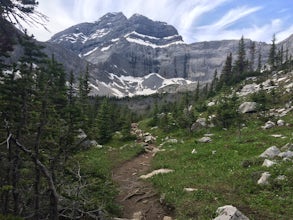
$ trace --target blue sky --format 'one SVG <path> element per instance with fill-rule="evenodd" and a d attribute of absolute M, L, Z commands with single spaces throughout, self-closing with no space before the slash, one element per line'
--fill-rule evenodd
<path fill-rule="evenodd" d="M 39 5 L 37 10 L 48 16 L 49 20 L 47 27 L 51 32 L 46 31 L 41 27 L 28 27 L 29 33 L 34 34 L 37 39 L 43 41 L 47 40 L 54 34 L 76 24 L 87 21 L 90 22 L 97 20 L 105 14 L 109 12 L 122 12 L 128 17 L 136 13 L 144 15 L 154 20 L 166 22 L 176 27 L 180 35 L 182 35 L 185 42 L 190 43 L 202 41 L 220 40 L 227 39 L 240 39 L 242 35 L 253 40 L 267 42 L 271 42 L 273 34 L 276 34 L 277 42 L 281 41 L 293 34 L 293 0 L 39 0 Z"/>

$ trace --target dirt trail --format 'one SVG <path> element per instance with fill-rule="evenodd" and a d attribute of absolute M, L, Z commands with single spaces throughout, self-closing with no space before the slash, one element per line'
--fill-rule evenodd
<path fill-rule="evenodd" d="M 163 204 L 164 202 L 160 200 L 160 196 L 153 188 L 151 183 L 145 180 L 141 180 L 139 177 L 144 174 L 150 171 L 150 164 L 153 156 L 153 152 L 146 152 L 124 163 L 120 166 L 113 170 L 113 177 L 114 182 L 118 184 L 119 195 L 117 196 L 116 201 L 123 207 L 122 214 L 120 218 L 144 220 L 162 220 L 166 216 L 170 215 L 171 210 Z"/>

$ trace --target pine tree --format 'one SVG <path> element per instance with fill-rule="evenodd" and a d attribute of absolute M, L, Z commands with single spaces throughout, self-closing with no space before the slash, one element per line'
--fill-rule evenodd
<path fill-rule="evenodd" d="M 231 85 L 232 81 L 232 53 L 229 53 L 227 56 L 224 67 L 223 67 L 220 79 L 219 85 L 219 89 L 223 87 L 225 85 Z"/>
<path fill-rule="evenodd" d="M 112 126 L 111 122 L 110 111 L 110 106 L 107 98 L 105 98 L 102 102 L 102 103 L 99 109 L 98 115 L 96 120 L 97 134 L 98 141 L 100 144 L 104 144 L 110 140 L 112 136 L 112 131 L 111 126 Z"/>
<path fill-rule="evenodd" d="M 234 68 L 235 68 L 234 72 L 236 76 L 242 75 L 247 69 L 246 64 L 246 55 L 245 46 L 244 37 L 242 36 L 240 40 L 238 45 L 238 49 L 237 60 L 235 61 Z"/>

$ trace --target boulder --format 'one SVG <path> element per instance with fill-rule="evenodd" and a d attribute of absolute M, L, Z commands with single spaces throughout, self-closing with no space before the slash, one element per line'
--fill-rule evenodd
<path fill-rule="evenodd" d="M 164 220 L 172 220 L 172 217 L 168 216 L 164 216 L 163 219 Z"/>
<path fill-rule="evenodd" d="M 275 123 L 271 121 L 267 121 L 269 122 L 266 122 L 264 126 L 261 127 L 264 129 L 269 129 L 275 126 Z"/>
<path fill-rule="evenodd" d="M 215 106 L 215 102 L 211 101 L 213 102 L 210 102 L 206 105 L 209 107 Z"/>
<path fill-rule="evenodd" d="M 275 179 L 278 181 L 283 181 L 287 179 L 288 178 L 284 175 L 280 175 Z"/>
<path fill-rule="evenodd" d="M 249 218 L 247 217 L 242 213 L 235 207 L 231 205 L 227 205 L 225 206 L 219 207 L 216 212 L 219 215 L 213 220 L 249 220 Z"/>
<path fill-rule="evenodd" d="M 193 149 L 191 153 L 192 154 L 197 154 L 197 150 L 195 149 Z"/>
<path fill-rule="evenodd" d="M 150 144 L 154 143 L 156 139 L 156 138 L 151 135 L 148 135 L 144 137 L 144 142 Z"/>
<path fill-rule="evenodd" d="M 173 138 L 171 139 L 169 139 L 165 142 L 167 143 L 174 144 L 178 143 L 178 140 Z"/>
<path fill-rule="evenodd" d="M 86 140 L 82 142 L 81 145 L 83 148 L 87 149 L 93 147 L 98 148 L 102 148 L 102 145 L 100 145 L 96 142 L 98 141 L 92 140 Z"/>
<path fill-rule="evenodd" d="M 293 152 L 291 151 L 285 151 L 287 152 L 282 152 L 278 154 L 278 156 L 284 159 L 289 159 L 293 158 Z"/>
<path fill-rule="evenodd" d="M 241 113 L 249 113 L 256 112 L 257 108 L 257 103 L 255 102 L 245 102 L 243 103 L 239 106 L 238 111 Z"/>
<path fill-rule="evenodd" d="M 285 125 L 285 121 L 281 119 L 277 121 L 277 125 L 280 126 L 284 126 Z"/>
<path fill-rule="evenodd" d="M 254 93 L 260 90 L 260 86 L 258 84 L 254 83 L 250 84 L 248 84 L 244 86 L 238 94 L 240 95 L 238 96 L 246 96 L 252 93 Z"/>
<path fill-rule="evenodd" d="M 262 166 L 269 167 L 270 167 L 276 164 L 276 162 L 266 159 L 265 159 L 262 165 Z"/>
<path fill-rule="evenodd" d="M 87 137 L 86 133 L 81 129 L 79 129 L 78 132 L 77 138 L 81 140 L 88 138 Z"/>
<path fill-rule="evenodd" d="M 191 192 L 198 191 L 198 189 L 194 188 L 187 187 L 189 188 L 184 188 L 183 191 L 187 192 Z"/>
<path fill-rule="evenodd" d="M 272 146 L 270 147 L 263 152 L 259 157 L 266 158 L 273 158 L 279 155 L 281 152 L 276 146 Z"/>
<path fill-rule="evenodd" d="M 203 127 L 206 127 L 206 118 L 199 118 L 196 120 L 196 124 L 197 123 Z"/>
<path fill-rule="evenodd" d="M 268 185 L 269 183 L 269 181 L 268 181 L 271 175 L 269 172 L 263 172 L 261 176 L 257 182 L 258 185 Z"/>
<path fill-rule="evenodd" d="M 209 137 L 203 137 L 199 139 L 198 138 L 198 142 L 203 143 L 208 143 L 212 141 L 213 140 Z"/>
<path fill-rule="evenodd" d="M 132 220 L 143 220 L 144 217 L 142 211 L 137 212 L 133 213 L 133 217 Z"/>

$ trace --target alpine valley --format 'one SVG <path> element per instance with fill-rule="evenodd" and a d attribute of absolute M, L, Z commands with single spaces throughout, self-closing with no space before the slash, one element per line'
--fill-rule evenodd
<path fill-rule="evenodd" d="M 85 71 L 87 65 L 89 69 L 92 95 L 122 97 L 140 95 L 148 95 L 156 93 L 170 93 L 195 90 L 198 84 L 203 85 L 212 81 L 216 69 L 219 75 L 225 62 L 226 58 L 229 53 L 236 56 L 239 40 L 228 40 L 204 42 L 198 42 L 190 44 L 186 44 L 175 28 L 167 23 L 157 21 L 153 21 L 144 16 L 136 14 L 128 18 L 122 13 L 118 13 L 109 13 L 92 23 L 84 23 L 78 24 L 54 35 L 49 41 L 44 43 L 48 54 L 54 53 L 57 60 L 64 65 L 67 71 L 72 71 L 77 75 Z M 248 59 L 252 59 L 255 67 L 260 56 L 263 67 L 267 62 L 270 45 L 262 42 L 254 42 L 256 46 L 254 55 L 249 52 L 253 42 L 245 38 L 246 55 Z M 281 48 L 282 46 L 288 50 L 289 54 L 293 54 L 293 34 L 292 36 L 277 44 L 277 48 Z"/>

